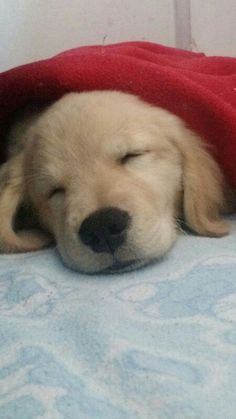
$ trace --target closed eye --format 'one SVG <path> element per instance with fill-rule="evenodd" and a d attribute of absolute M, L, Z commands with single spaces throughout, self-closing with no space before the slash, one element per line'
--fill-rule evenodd
<path fill-rule="evenodd" d="M 56 187 L 52 189 L 51 189 L 48 195 L 48 199 L 50 199 L 54 197 L 58 194 L 62 194 L 65 193 L 65 188 L 61 187 Z"/>
<path fill-rule="evenodd" d="M 148 152 L 146 149 L 145 151 L 143 151 L 131 152 L 126 154 L 120 159 L 120 163 L 123 164 L 127 163 L 129 160 L 142 156 Z"/>

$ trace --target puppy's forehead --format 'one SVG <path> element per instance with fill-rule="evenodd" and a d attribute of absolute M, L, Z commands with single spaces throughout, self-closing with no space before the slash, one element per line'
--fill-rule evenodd
<path fill-rule="evenodd" d="M 46 127 L 42 118 L 42 123 L 45 127 L 44 131 L 47 136 L 53 136 L 57 137 L 58 141 L 67 142 L 76 142 L 80 144 L 91 142 L 95 145 L 99 145 L 104 137 L 112 136 L 126 124 L 127 120 L 127 116 L 120 110 L 115 112 L 105 104 L 101 103 L 89 103 L 81 101 L 78 95 L 75 99 L 69 102 L 65 101 L 60 102 L 50 109 L 48 113 L 45 115 L 46 123 Z"/>
<path fill-rule="evenodd" d="M 51 145 L 54 147 L 77 147 L 77 150 L 81 152 L 86 151 L 87 147 L 91 146 L 98 151 L 107 147 L 111 147 L 116 144 L 124 142 L 126 143 L 131 141 L 133 135 L 141 131 L 139 125 L 140 118 L 138 114 L 133 115 L 130 109 L 126 112 L 121 108 L 111 109 L 107 104 L 99 103 L 87 103 L 81 104 L 76 102 L 74 105 L 62 106 L 62 103 L 49 110 L 49 111 L 40 122 L 43 127 L 43 136 L 47 138 L 48 143 L 42 144 L 47 147 Z M 136 141 L 142 140 L 140 136 L 136 135 Z"/>
<path fill-rule="evenodd" d="M 125 95 L 125 101 L 123 94 L 116 92 L 111 93 L 103 92 L 96 92 L 96 94 L 83 93 L 81 94 L 73 93 L 67 95 L 50 107 L 41 119 L 39 127 L 42 139 L 39 143 L 41 153 L 47 161 L 50 155 L 50 161 L 54 160 L 56 165 L 60 160 L 65 164 L 74 160 L 86 162 L 85 161 L 99 160 L 100 158 L 105 156 L 112 157 L 132 151 L 146 149 L 151 149 L 158 146 L 163 146 L 164 141 L 162 133 L 155 122 L 156 116 L 152 111 L 152 107 L 140 101 L 136 98 Z"/>

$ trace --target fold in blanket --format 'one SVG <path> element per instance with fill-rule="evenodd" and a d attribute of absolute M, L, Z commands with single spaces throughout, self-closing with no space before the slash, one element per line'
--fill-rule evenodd
<path fill-rule="evenodd" d="M 136 94 L 151 103 L 162 107 L 174 113 L 186 121 L 189 126 L 205 138 L 210 150 L 221 166 L 229 183 L 236 187 L 236 58 L 218 57 L 207 57 L 203 54 L 194 53 L 145 42 L 130 42 L 113 45 L 82 47 L 64 52 L 52 58 L 18 67 L 0 74 L 0 119 L 1 149 L 2 161 L 4 157 L 4 133 L 15 112 L 29 102 L 36 101 L 45 102 L 57 99 L 66 92 L 91 90 L 114 89 Z"/>

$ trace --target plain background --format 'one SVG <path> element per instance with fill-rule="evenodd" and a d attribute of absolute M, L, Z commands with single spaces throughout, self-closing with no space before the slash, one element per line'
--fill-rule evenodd
<path fill-rule="evenodd" d="M 35 60 L 49 57 L 66 49 L 88 44 L 104 44 L 132 40 L 146 40 L 173 46 L 205 52 L 212 55 L 227 55 L 236 56 L 236 0 L 78 0 L 0 0 L 0 71 Z"/>

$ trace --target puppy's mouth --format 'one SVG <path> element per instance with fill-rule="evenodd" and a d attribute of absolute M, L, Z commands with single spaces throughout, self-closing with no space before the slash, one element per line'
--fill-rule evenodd
<path fill-rule="evenodd" d="M 115 260 L 112 265 L 107 268 L 100 273 L 102 273 L 106 274 L 121 273 L 127 272 L 138 268 L 144 265 L 146 261 L 138 259 L 140 260 L 133 259 L 135 260 L 123 261 Z"/>

